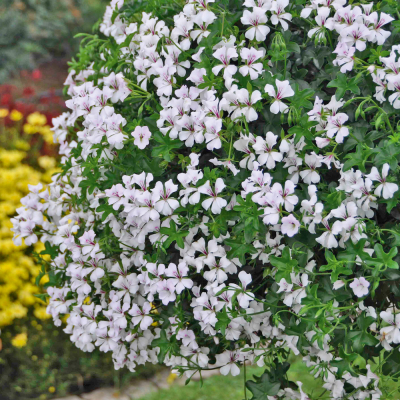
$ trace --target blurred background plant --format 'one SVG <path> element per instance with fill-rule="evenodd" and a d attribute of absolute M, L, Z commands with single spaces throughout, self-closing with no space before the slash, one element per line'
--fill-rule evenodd
<path fill-rule="evenodd" d="M 100 18 L 105 8 L 107 0 L 1 0 L 0 5 L 0 84 L 5 83 L 11 75 L 15 75 L 18 71 L 25 70 L 32 71 L 40 64 L 56 59 L 68 59 L 79 45 L 79 41 L 73 39 L 74 34 L 78 32 L 88 32 L 96 21 Z"/>
<path fill-rule="evenodd" d="M 45 311 L 47 305 L 37 297 L 44 289 L 49 278 L 45 276 L 41 278 L 39 287 L 34 283 L 41 267 L 34 260 L 33 253 L 42 251 L 44 247 L 40 242 L 33 246 L 15 247 L 12 241 L 11 225 L 9 219 L 20 205 L 19 199 L 28 193 L 28 184 L 34 185 L 51 181 L 51 177 L 56 171 L 58 149 L 52 140 L 51 119 L 66 110 L 61 88 L 67 75 L 67 61 L 79 46 L 79 40 L 72 38 L 76 32 L 88 32 L 104 12 L 107 0 L 1 0 L 0 5 L 0 242 L 0 375 L 1 400 L 44 399 L 85 392 L 106 386 L 113 386 L 117 389 L 139 374 L 126 371 L 115 371 L 110 357 L 98 351 L 85 355 L 73 345 L 63 331 L 54 327 Z M 140 376 L 153 375 L 154 369 L 140 370 Z"/>

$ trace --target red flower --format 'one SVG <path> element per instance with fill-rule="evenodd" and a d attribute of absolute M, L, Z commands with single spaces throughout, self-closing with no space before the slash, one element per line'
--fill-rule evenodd
<path fill-rule="evenodd" d="M 40 80 L 42 78 L 42 74 L 40 70 L 39 69 L 35 69 L 35 71 L 34 69 L 31 76 L 33 80 Z"/>

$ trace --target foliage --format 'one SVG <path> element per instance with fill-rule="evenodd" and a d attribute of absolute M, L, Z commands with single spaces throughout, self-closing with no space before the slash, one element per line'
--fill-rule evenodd
<path fill-rule="evenodd" d="M 41 62 L 47 60 L 52 56 L 69 56 L 76 46 L 72 39 L 74 32 L 88 30 L 100 15 L 102 9 L 100 0 L 59 0 L 55 1 L 49 0 L 2 0 L 0 7 L 0 47 L 2 56 L 0 62 L 0 83 L 6 82 L 10 75 L 19 70 L 33 70 Z"/>
<path fill-rule="evenodd" d="M 57 398 L 71 394 L 79 394 L 92 391 L 100 387 L 114 387 L 116 392 L 134 378 L 140 376 L 150 376 L 155 373 L 155 368 L 146 368 L 135 374 L 125 370 L 115 371 L 111 360 L 99 351 L 88 354 L 83 354 L 71 342 L 66 334 L 60 330 L 55 330 L 51 322 L 39 320 L 32 316 L 28 319 L 19 320 L 4 330 L 2 336 L 3 348 L 0 354 L 0 383 L 2 390 L 1 399 L 6 400 L 25 400 L 34 398 L 42 400 L 55 397 Z M 24 332 L 27 338 L 26 344 L 19 348 L 12 343 L 14 338 L 19 334 L 15 332 Z"/>
<path fill-rule="evenodd" d="M 181 2 L 112 0 L 95 35 L 85 35 L 66 82 L 68 112 L 54 120 L 54 139 L 61 143 L 61 172 L 47 188 L 33 187 L 13 221 L 15 243 L 44 241 L 51 262 L 43 261 L 43 272 L 51 275 L 48 310 L 57 326 L 68 313 L 67 330 L 79 349 L 111 351 L 116 369 L 126 366 L 131 370 L 146 362 L 162 362 L 190 378 L 196 371 L 219 368 L 223 375 L 238 375 L 245 361 L 264 367 L 264 373 L 246 381 L 254 399 L 396 399 L 400 369 L 400 340 L 398 226 L 400 134 L 400 61 L 398 1 L 381 1 L 347 5 L 346 1 L 229 0 Z M 305 393 L 301 378 L 295 382 L 286 375 L 292 353 L 301 354 L 312 375 L 323 379 L 323 394 Z"/>

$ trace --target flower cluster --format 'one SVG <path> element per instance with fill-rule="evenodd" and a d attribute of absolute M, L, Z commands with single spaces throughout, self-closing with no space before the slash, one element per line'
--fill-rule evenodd
<path fill-rule="evenodd" d="M 112 0 L 99 27 L 103 36 L 91 35 L 78 61 L 74 61 L 66 83 L 70 99 L 65 103 L 70 110 L 54 120 L 54 141 L 60 143 L 61 171 L 47 187 L 34 186 L 13 220 L 14 243 L 45 241 L 56 283 L 48 289 L 48 312 L 59 326 L 63 315 L 70 314 L 65 331 L 82 351 L 111 351 L 116 369 L 160 361 L 190 377 L 201 369 L 219 368 L 222 374 L 239 375 L 239 366 L 247 362 L 266 368 L 263 376 L 247 383 L 255 399 L 308 399 L 300 383 L 288 382 L 285 362 L 291 353 L 301 356 L 333 399 L 386 399 L 389 376 L 400 371 L 398 344 L 400 340 L 397 247 L 400 242 L 397 207 L 400 196 L 397 183 L 400 148 L 399 114 L 400 76 L 399 46 L 389 43 L 400 35 L 388 24 L 394 20 L 373 3 L 352 6 L 346 0 L 299 2 L 284 0 L 209 1 L 191 0 L 182 6 L 165 2 L 164 7 L 121 0 Z M 395 14 L 396 5 L 384 6 Z M 365 360 L 355 363 L 358 354 Z"/>

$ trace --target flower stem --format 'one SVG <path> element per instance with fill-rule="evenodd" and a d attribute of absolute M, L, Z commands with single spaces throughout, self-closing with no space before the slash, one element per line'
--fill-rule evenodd
<path fill-rule="evenodd" d="M 246 364 L 245 360 L 243 364 L 244 366 L 244 396 L 245 400 L 247 400 L 246 382 L 247 381 L 246 370 Z"/>

